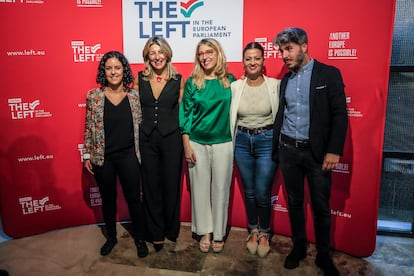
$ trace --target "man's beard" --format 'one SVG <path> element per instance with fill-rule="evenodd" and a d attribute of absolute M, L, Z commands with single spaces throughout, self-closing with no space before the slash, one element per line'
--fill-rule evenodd
<path fill-rule="evenodd" d="M 295 72 L 297 72 L 301 69 L 304 62 L 305 58 L 303 51 L 301 50 L 298 55 L 294 60 L 294 66 L 290 68 L 289 69 Z"/>

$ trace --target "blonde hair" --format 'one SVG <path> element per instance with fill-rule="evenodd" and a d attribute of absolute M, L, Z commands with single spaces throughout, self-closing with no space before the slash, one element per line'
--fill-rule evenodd
<path fill-rule="evenodd" d="M 212 38 L 207 38 L 201 40 L 197 45 L 195 54 L 195 58 L 194 69 L 192 73 L 193 83 L 198 89 L 204 88 L 205 74 L 204 69 L 201 64 L 198 55 L 199 49 L 201 45 L 205 45 L 214 49 L 217 54 L 217 63 L 214 69 L 214 74 L 220 81 L 225 88 L 230 87 L 230 82 L 228 79 L 228 75 L 229 75 L 227 66 L 226 57 L 224 53 L 223 49 L 218 41 Z"/>
<path fill-rule="evenodd" d="M 155 44 L 159 46 L 163 52 L 167 60 L 167 74 L 166 79 L 168 80 L 172 79 L 176 79 L 177 72 L 175 68 L 171 63 L 172 58 L 173 54 L 170 46 L 166 40 L 162 37 L 158 36 L 154 36 L 149 38 L 146 43 L 143 50 L 142 54 L 145 66 L 147 66 L 143 72 L 143 79 L 147 81 L 153 77 L 154 73 L 153 67 L 151 66 L 149 58 L 150 47 Z"/>

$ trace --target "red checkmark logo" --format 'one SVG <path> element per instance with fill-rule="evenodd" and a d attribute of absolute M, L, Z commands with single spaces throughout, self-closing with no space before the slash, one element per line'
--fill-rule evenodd
<path fill-rule="evenodd" d="M 187 10 L 188 10 L 188 8 L 196 2 L 199 0 L 191 0 L 187 2 L 180 2 L 180 6 Z"/>

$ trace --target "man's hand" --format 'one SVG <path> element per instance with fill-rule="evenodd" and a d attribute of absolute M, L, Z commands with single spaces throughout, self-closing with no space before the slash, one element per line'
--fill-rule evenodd
<path fill-rule="evenodd" d="M 326 171 L 329 170 L 333 170 L 339 162 L 339 160 L 340 156 L 332 153 L 327 153 L 324 158 L 324 160 L 322 166 L 322 170 Z"/>

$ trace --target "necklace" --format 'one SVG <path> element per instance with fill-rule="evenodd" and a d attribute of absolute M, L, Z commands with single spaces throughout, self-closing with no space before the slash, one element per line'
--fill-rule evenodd
<path fill-rule="evenodd" d="M 164 79 L 160 76 L 156 76 L 156 78 L 157 82 L 161 82 L 162 79 Z"/>

